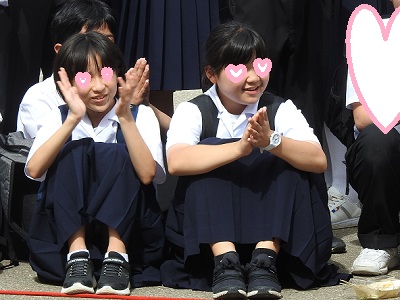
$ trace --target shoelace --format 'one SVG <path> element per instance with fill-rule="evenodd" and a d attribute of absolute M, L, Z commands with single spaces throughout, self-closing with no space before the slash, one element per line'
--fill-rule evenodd
<path fill-rule="evenodd" d="M 103 275 L 105 276 L 114 277 L 116 276 L 121 277 L 122 273 L 122 267 L 121 265 L 111 264 L 106 264 L 103 269 Z"/>
<path fill-rule="evenodd" d="M 329 211 L 330 210 L 331 210 L 342 205 L 346 200 L 347 199 L 343 196 L 345 195 L 330 195 L 328 202 Z"/>
<path fill-rule="evenodd" d="M 73 277 L 82 276 L 82 274 L 86 275 L 87 273 L 88 266 L 88 262 L 76 262 L 72 264 L 69 270 L 69 274 L 68 275 L 69 277 Z"/>

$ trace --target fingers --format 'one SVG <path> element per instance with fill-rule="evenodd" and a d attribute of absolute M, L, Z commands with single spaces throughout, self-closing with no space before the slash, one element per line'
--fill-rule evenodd
<path fill-rule="evenodd" d="M 76 88 L 73 87 L 70 82 L 67 74 L 64 68 L 61 67 L 59 71 L 58 72 L 60 79 L 61 80 L 57 81 L 57 84 L 63 96 L 65 101 L 69 100 L 73 95 L 75 92 L 76 94 Z"/>
<path fill-rule="evenodd" d="M 144 72 L 147 65 L 147 62 L 145 58 L 139 58 L 136 62 L 134 67 L 129 69 L 127 73 L 126 72 L 126 76 L 128 76 L 132 78 L 141 78 L 141 77 Z"/>
<path fill-rule="evenodd" d="M 58 72 L 60 80 L 58 81 L 57 82 L 58 85 L 61 91 L 63 92 L 68 88 L 71 86 L 71 85 L 68 78 L 67 74 L 64 68 L 61 67 L 59 71 Z"/>

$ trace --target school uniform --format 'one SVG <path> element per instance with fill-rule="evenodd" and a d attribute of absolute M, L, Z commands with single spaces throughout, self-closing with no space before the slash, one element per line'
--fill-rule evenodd
<path fill-rule="evenodd" d="M 132 165 L 126 146 L 123 141 L 118 140 L 120 132 L 118 118 L 115 113 L 115 107 L 103 118 L 97 127 L 93 128 L 89 119 L 86 115 L 74 129 L 69 142 L 65 144 L 52 165 L 40 179 L 36 179 L 42 183 L 29 231 L 30 263 L 40 280 L 62 283 L 65 276 L 66 255 L 68 251 L 67 241 L 73 233 L 83 225 L 87 224 L 86 242 L 91 258 L 97 267 L 96 272 L 100 270 L 101 262 L 107 249 L 108 237 L 107 226 L 116 229 L 127 247 L 131 266 L 131 283 L 133 287 L 160 284 L 160 274 L 158 268 L 162 258 L 164 242 L 163 224 L 159 207 L 157 203 L 154 185 L 165 181 L 165 169 L 163 164 L 162 149 L 158 122 L 151 108 L 139 105 L 136 120 L 138 129 L 149 148 L 157 164 L 157 172 L 152 184 L 145 186 L 139 180 Z M 41 124 L 27 159 L 27 164 L 40 146 L 62 126 L 62 110 L 52 112 L 52 116 Z M 29 174 L 25 168 L 25 173 L 30 178 Z"/>
<path fill-rule="evenodd" d="M 17 131 L 21 131 L 24 135 L 25 138 L 35 138 L 38 130 L 45 124 L 48 119 L 53 117 L 59 120 L 61 119 L 59 107 L 66 104 L 56 89 L 56 84 L 53 75 L 46 79 L 30 87 L 26 92 L 19 106 L 17 118 Z"/>
<path fill-rule="evenodd" d="M 250 259 L 252 250 L 257 242 L 277 238 L 283 241 L 281 250 L 278 256 L 278 271 L 282 282 L 294 282 L 299 288 L 308 288 L 313 286 L 337 284 L 340 276 L 336 273 L 338 268 L 327 264 L 331 254 L 332 233 L 327 203 L 326 188 L 320 176 L 297 170 L 281 159 L 268 152 L 260 153 L 259 149 L 254 149 L 250 155 L 205 174 L 180 177 L 174 199 L 169 209 L 166 221 L 166 237 L 170 244 L 171 256 L 161 267 L 163 284 L 172 287 L 210 290 L 213 261 L 209 244 L 221 241 L 230 241 L 235 243 L 244 263 Z M 242 137 L 248 118 L 256 113 L 258 103 L 247 106 L 240 116 L 231 115 L 223 106 L 214 86 L 205 93 L 211 97 L 218 110 L 218 126 L 216 136 L 199 141 L 202 128 L 201 114 L 197 106 L 189 102 L 183 103 L 178 106 L 171 121 L 167 139 L 167 149 L 175 144 L 182 143 L 193 145 L 200 143 L 209 144 L 219 144 L 235 141 Z M 298 140 L 319 142 L 304 117 L 290 99 L 279 106 L 275 118 L 275 130 L 284 136 Z"/>
<path fill-rule="evenodd" d="M 400 184 L 400 125 L 396 125 L 386 135 L 373 123 L 359 132 L 354 125 L 354 131 L 355 141 L 348 149 L 345 156 L 350 185 L 357 191 L 360 200 L 363 205 L 358 225 L 358 237 L 362 248 L 378 249 L 397 248 L 400 243 L 400 227 L 398 214 L 400 210 L 400 204 L 398 196 L 398 188 Z M 359 101 L 349 75 L 348 74 L 346 97 L 346 104 L 347 108 L 352 109 L 352 104 L 360 102 Z M 385 25 L 388 19 L 384 20 Z"/>

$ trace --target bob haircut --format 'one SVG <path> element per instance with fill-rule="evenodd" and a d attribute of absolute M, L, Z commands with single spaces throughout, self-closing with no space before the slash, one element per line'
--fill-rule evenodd
<path fill-rule="evenodd" d="M 230 21 L 216 26 L 211 32 L 206 42 L 205 47 L 204 61 L 203 62 L 204 68 L 211 68 L 214 74 L 219 74 L 221 70 L 230 64 L 238 65 L 239 64 L 246 64 L 256 58 L 266 58 L 268 54 L 267 48 L 264 40 L 260 34 L 247 25 L 236 21 Z M 202 82 L 203 86 L 203 90 L 210 88 L 212 84 L 203 72 Z"/>
<path fill-rule="evenodd" d="M 101 74 L 101 69 L 104 67 L 111 67 L 114 73 L 119 77 L 124 77 L 125 70 L 125 65 L 123 55 L 117 46 L 107 37 L 97 32 L 89 32 L 85 33 L 79 33 L 72 36 L 63 44 L 55 58 L 53 71 L 55 83 L 60 80 L 58 72 L 62 66 L 66 71 L 70 82 L 72 83 L 75 79 L 75 75 L 79 72 L 86 72 L 88 68 L 89 63 L 93 63 L 98 73 Z M 57 90 L 60 92 L 57 84 Z"/>

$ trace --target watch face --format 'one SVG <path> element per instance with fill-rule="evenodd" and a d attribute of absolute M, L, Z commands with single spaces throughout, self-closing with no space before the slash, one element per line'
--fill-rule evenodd
<path fill-rule="evenodd" d="M 280 135 L 279 134 L 275 134 L 272 136 L 273 144 L 278 144 L 280 139 Z"/>

